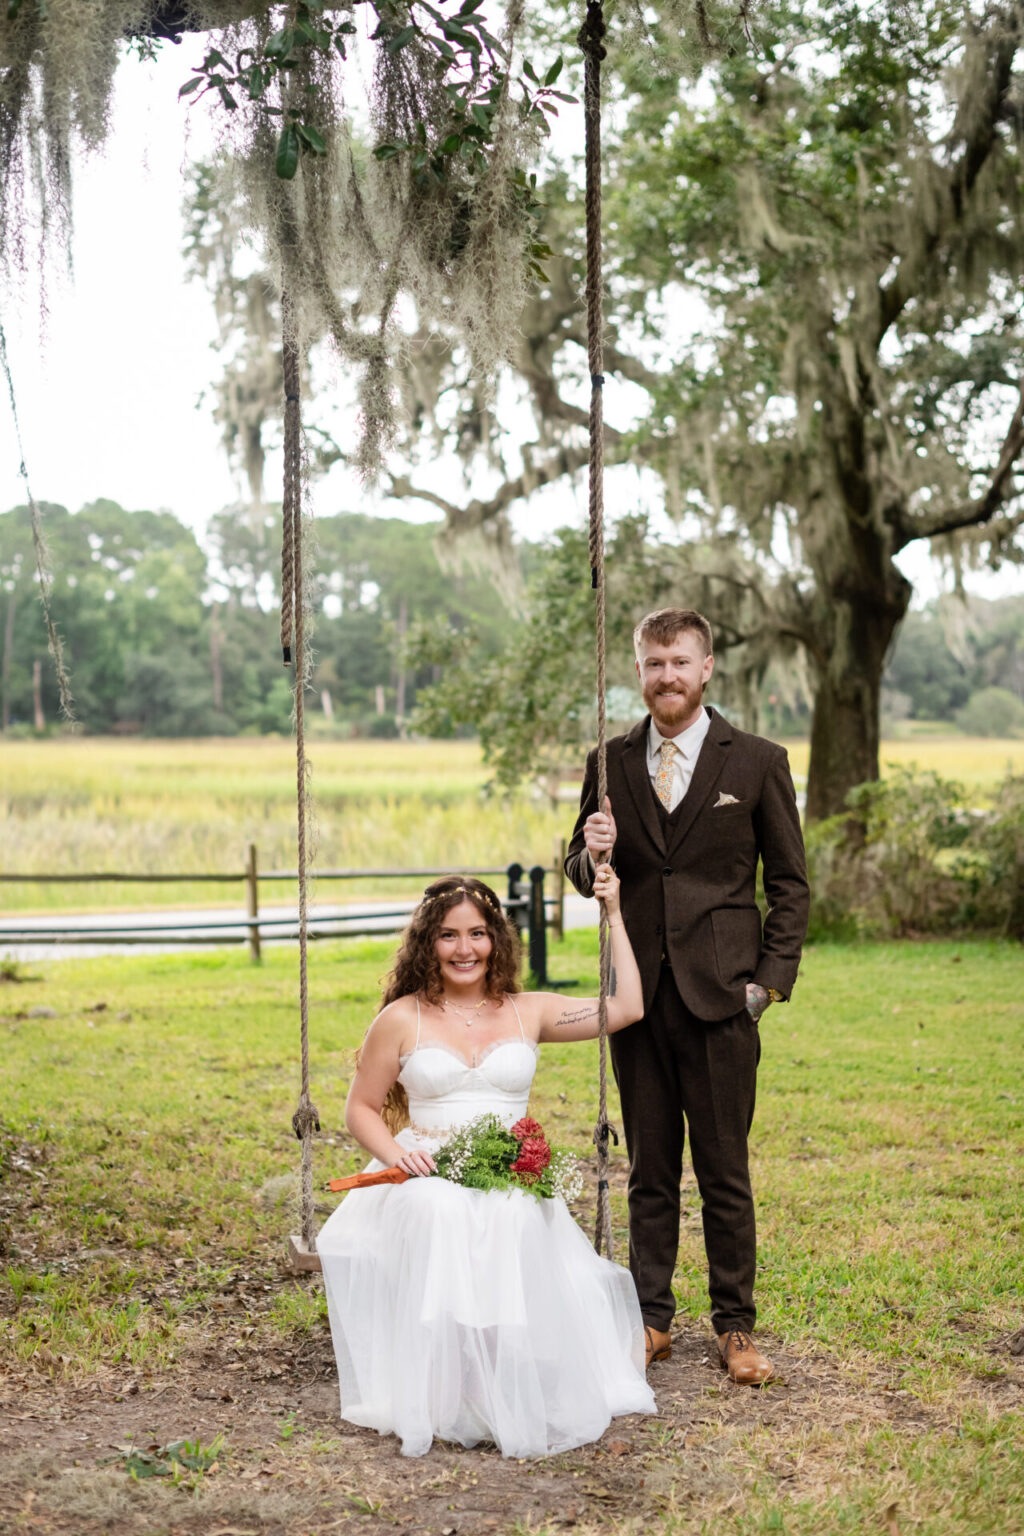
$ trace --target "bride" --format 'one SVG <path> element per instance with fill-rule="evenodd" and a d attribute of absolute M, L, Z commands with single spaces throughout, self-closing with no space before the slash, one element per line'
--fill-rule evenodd
<path fill-rule="evenodd" d="M 477 1191 L 434 1177 L 434 1154 L 453 1130 L 488 1113 L 509 1127 L 526 1113 L 540 1043 L 590 1040 L 598 1033 L 598 1000 L 518 992 L 519 941 L 493 890 L 476 879 L 445 878 L 429 886 L 407 929 L 377 1017 L 367 1033 L 348 1096 L 345 1123 L 379 1168 L 396 1166 L 411 1176 L 404 1184 L 352 1190 L 317 1236 L 338 1369 L 343 1419 L 399 1436 L 404 1455 L 424 1455 L 435 1437 L 469 1446 L 489 1440 L 508 1458 L 554 1454 L 599 1438 L 615 1415 L 656 1409 L 645 1378 L 642 1322 L 630 1273 L 596 1254 L 561 1198 L 539 1198 L 521 1190 Z M 595 872 L 595 894 L 604 899 L 610 922 L 613 983 L 607 1006 L 609 1032 L 624 1028 L 642 1016 L 641 982 L 619 910 L 619 881 L 606 864 Z"/>

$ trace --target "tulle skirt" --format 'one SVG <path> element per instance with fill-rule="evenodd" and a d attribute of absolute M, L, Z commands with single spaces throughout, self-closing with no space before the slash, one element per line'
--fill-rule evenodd
<path fill-rule="evenodd" d="M 403 1455 L 424 1455 L 434 1437 L 468 1446 L 491 1441 L 508 1457 L 536 1457 L 563 1451 L 600 1438 L 614 1415 L 655 1412 L 654 1398 L 645 1378 L 643 1327 L 630 1273 L 596 1254 L 561 1199 L 542 1200 L 521 1191 L 489 1192 L 469 1190 L 435 1177 L 412 1179 L 402 1185 L 351 1191 L 317 1236 L 337 1362 L 343 1419 L 399 1436 Z"/>

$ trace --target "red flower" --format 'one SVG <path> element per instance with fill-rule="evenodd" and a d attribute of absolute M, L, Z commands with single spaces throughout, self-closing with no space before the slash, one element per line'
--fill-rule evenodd
<path fill-rule="evenodd" d="M 529 1116 L 522 1118 L 513 1125 L 510 1132 L 518 1141 L 523 1142 L 526 1138 L 530 1137 L 543 1139 L 544 1134 L 541 1125 Z"/>
<path fill-rule="evenodd" d="M 528 1183 L 534 1182 L 551 1161 L 551 1150 L 542 1133 L 525 1137 L 521 1144 L 518 1158 L 511 1165 L 511 1172 L 520 1176 Z"/>

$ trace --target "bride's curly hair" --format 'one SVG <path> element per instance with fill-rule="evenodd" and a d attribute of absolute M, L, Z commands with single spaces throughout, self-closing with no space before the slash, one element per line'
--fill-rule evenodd
<path fill-rule="evenodd" d="M 427 888 L 404 933 L 394 966 L 386 981 L 381 1006 L 386 1006 L 400 997 L 420 993 L 430 1004 L 440 1004 L 443 994 L 440 964 L 436 951 L 436 943 L 449 911 L 467 899 L 481 915 L 492 944 L 485 981 L 486 994 L 495 1000 L 519 990 L 520 946 L 518 933 L 507 917 L 495 892 L 483 882 L 474 878 L 448 876 L 435 882 Z"/>
<path fill-rule="evenodd" d="M 497 894 L 483 882 L 472 877 L 445 877 L 428 886 L 406 929 L 392 969 L 385 982 L 381 1003 L 382 1009 L 400 997 L 421 994 L 429 1004 L 440 1005 L 444 992 L 436 944 L 450 910 L 468 899 L 480 914 L 492 943 L 485 979 L 485 994 L 496 1001 L 520 990 L 521 947 L 518 932 L 505 914 Z M 393 1135 L 409 1123 L 408 1102 L 404 1088 L 397 1081 L 390 1089 L 381 1110 L 383 1120 Z"/>

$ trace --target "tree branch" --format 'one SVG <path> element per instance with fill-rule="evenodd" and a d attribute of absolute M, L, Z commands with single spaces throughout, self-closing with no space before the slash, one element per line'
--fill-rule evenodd
<path fill-rule="evenodd" d="M 989 484 L 981 495 L 946 510 L 905 515 L 899 522 L 899 532 L 902 538 L 899 548 L 917 538 L 929 538 L 984 524 L 992 518 L 1017 490 L 1011 483 L 1011 474 L 1024 449 L 1024 382 L 1019 387 L 1018 402 L 1001 449 L 998 462 Z"/>
<path fill-rule="evenodd" d="M 946 235 L 961 222 L 979 176 L 994 149 L 1013 78 L 1013 61 L 1021 39 L 1022 7 L 1014 3 L 996 43 L 990 65 L 982 76 L 984 84 L 972 97 L 960 156 L 950 165 L 937 201 L 938 210 L 931 218 L 922 210 L 918 226 L 920 233 L 913 247 L 903 253 L 897 272 L 888 287 L 880 287 L 875 349 L 911 298 L 918 294 L 923 274 L 938 255 Z"/>
<path fill-rule="evenodd" d="M 475 529 L 495 519 L 514 502 L 543 486 L 576 472 L 587 464 L 589 455 L 587 447 L 566 447 L 558 450 L 539 466 L 530 465 L 517 477 L 504 483 L 493 497 L 487 500 L 475 499 L 461 507 L 434 492 L 414 486 L 407 476 L 390 476 L 389 494 L 400 499 L 411 498 L 425 500 L 444 511 L 449 528 L 452 532 Z"/>

